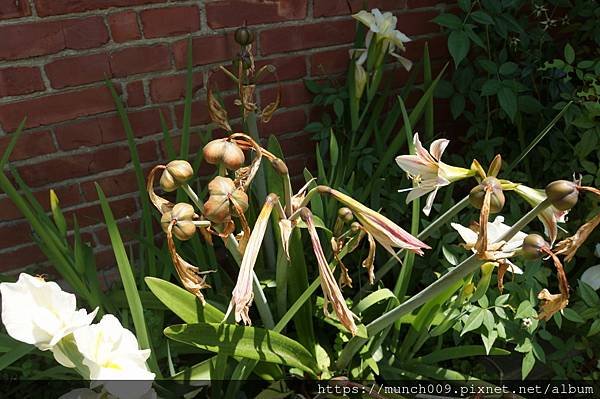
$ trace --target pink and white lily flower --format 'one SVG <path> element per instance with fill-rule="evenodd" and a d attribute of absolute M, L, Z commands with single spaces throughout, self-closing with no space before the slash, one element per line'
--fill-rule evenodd
<path fill-rule="evenodd" d="M 413 188 L 399 191 L 410 191 L 405 202 L 408 203 L 426 194 L 429 194 L 423 211 L 425 215 L 429 215 L 436 195 L 439 188 L 448 185 L 453 182 L 472 176 L 476 173 L 469 169 L 451 166 L 446 164 L 441 161 L 441 157 L 449 142 L 447 139 L 440 139 L 436 140 L 431 143 L 429 153 L 422 145 L 416 132 L 413 140 L 415 151 L 415 155 L 403 155 L 396 157 L 397 164 L 406 172 L 415 185 Z"/>

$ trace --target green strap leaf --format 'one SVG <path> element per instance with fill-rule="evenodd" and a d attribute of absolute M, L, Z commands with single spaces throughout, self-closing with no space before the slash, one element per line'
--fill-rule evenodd
<path fill-rule="evenodd" d="M 295 367 L 315 375 L 320 372 L 315 358 L 299 343 L 285 336 L 266 329 L 228 324 L 208 323 L 174 325 L 166 328 L 163 332 L 168 338 L 206 350 L 227 355 L 285 365 L 289 367 Z"/>

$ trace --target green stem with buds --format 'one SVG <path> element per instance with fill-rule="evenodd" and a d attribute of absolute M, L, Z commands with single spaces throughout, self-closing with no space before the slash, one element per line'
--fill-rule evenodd
<path fill-rule="evenodd" d="M 203 210 L 203 203 L 199 198 L 199 197 L 188 184 L 183 184 L 181 187 L 184 191 L 188 197 L 196 206 L 199 210 L 201 213 Z"/>
<path fill-rule="evenodd" d="M 372 337 L 376 334 L 392 324 L 401 317 L 411 312 L 434 298 L 457 282 L 477 270 L 485 261 L 478 258 L 477 254 L 473 254 L 460 264 L 423 290 L 412 297 L 403 303 L 374 320 L 367 327 L 368 336 Z M 544 210 L 552 204 L 546 199 L 525 215 L 510 228 L 506 233 L 499 238 L 496 242 L 505 241 L 509 240 L 535 218 Z M 368 339 L 353 337 L 343 350 L 336 364 L 339 370 L 347 367 L 355 354 Z"/>

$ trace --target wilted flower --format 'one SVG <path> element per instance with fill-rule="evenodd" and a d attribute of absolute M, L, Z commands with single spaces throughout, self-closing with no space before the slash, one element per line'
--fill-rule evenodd
<path fill-rule="evenodd" d="M 381 43 L 383 53 L 388 53 L 398 59 L 408 71 L 412 66 L 412 62 L 404 57 L 394 52 L 397 46 L 401 51 L 405 51 L 404 43 L 412 41 L 409 37 L 396 29 L 397 19 L 392 13 L 388 12 L 381 13 L 379 9 L 375 8 L 369 12 L 362 10 L 352 16 L 370 29 L 365 38 L 365 44 L 368 49 L 374 36 L 377 43 Z"/>
<path fill-rule="evenodd" d="M 91 323 L 99 308 L 88 314 L 85 309 L 76 310 L 76 299 L 75 295 L 65 292 L 54 282 L 47 282 L 40 278 L 21 273 L 16 283 L 0 283 L 0 291 L 2 295 L 2 320 L 9 335 L 19 341 L 34 345 L 42 351 L 51 350 L 55 353 L 55 357 L 61 364 L 73 367 L 69 362 L 65 362 L 64 357 L 56 345 L 66 336 L 78 329 Z"/>
<path fill-rule="evenodd" d="M 357 220 L 368 233 L 372 234 L 375 239 L 391 254 L 396 256 L 393 248 L 401 248 L 423 255 L 422 249 L 430 249 L 429 246 L 410 234 L 390 220 L 384 216 L 367 207 L 354 199 L 336 190 L 326 186 L 317 186 L 318 191 L 322 193 L 327 193 L 352 210 Z"/>
<path fill-rule="evenodd" d="M 548 320 L 556 313 L 560 311 L 565 308 L 568 304 L 568 297 L 562 294 L 552 294 L 545 288 L 538 293 L 538 298 L 540 301 L 540 310 L 538 313 L 538 318 L 541 320 Z"/>
<path fill-rule="evenodd" d="M 150 349 L 140 350 L 135 335 L 130 331 L 122 327 L 121 323 L 112 314 L 104 315 L 99 323 L 74 330 L 73 335 L 77 348 L 83 357 L 83 364 L 89 368 L 90 387 L 94 388 L 103 385 L 108 392 L 120 398 L 139 398 L 149 391 L 155 375 L 149 371 L 146 362 L 150 355 Z"/>
<path fill-rule="evenodd" d="M 508 242 L 498 242 L 499 238 L 503 236 L 506 232 L 510 230 L 511 226 L 504 224 L 504 216 L 497 216 L 493 222 L 488 222 L 487 227 L 487 231 L 488 249 L 492 244 L 496 243 L 499 258 L 506 258 L 511 256 L 523 245 L 523 241 L 527 234 L 520 231 L 515 234 Z M 464 247 L 469 250 L 476 252 L 475 245 L 478 239 L 478 228 L 469 228 L 456 223 L 451 223 L 451 225 L 459 234 L 465 242 Z M 509 266 L 508 270 L 516 274 L 522 274 L 522 270 L 506 259 Z"/>
<path fill-rule="evenodd" d="M 600 223 L 600 213 L 579 228 L 574 235 L 559 242 L 556 246 L 556 254 L 561 254 L 565 255 L 565 259 L 568 263 L 574 257 L 577 251 L 593 231 Z"/>
<path fill-rule="evenodd" d="M 553 206 L 549 206 L 538 214 L 538 217 L 543 224 L 545 233 L 550 240 L 552 245 L 556 239 L 558 231 L 557 222 L 564 223 L 568 211 L 560 211 Z M 524 199 L 533 207 L 537 206 L 546 199 L 546 195 L 543 190 L 534 189 L 522 184 L 515 185 L 514 191 Z"/>
<path fill-rule="evenodd" d="M 429 153 L 423 147 L 416 132 L 413 139 L 416 155 L 403 155 L 396 157 L 396 161 L 401 168 L 407 173 L 409 177 L 417 186 L 411 189 L 407 197 L 406 202 L 408 203 L 417 198 L 429 193 L 423 212 L 427 215 L 429 215 L 438 189 L 451 183 L 474 175 L 475 172 L 467 169 L 451 166 L 441 162 L 441 157 L 449 142 L 447 139 L 439 139 L 432 142 Z"/>

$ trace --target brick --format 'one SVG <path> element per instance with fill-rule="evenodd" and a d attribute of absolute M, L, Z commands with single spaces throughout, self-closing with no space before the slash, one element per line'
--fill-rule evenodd
<path fill-rule="evenodd" d="M 139 5 L 164 2 L 164 0 L 35 0 L 35 4 L 38 15 L 43 16 L 68 14 L 69 13 L 75 13 L 92 10 L 123 6 L 128 7 Z"/>
<path fill-rule="evenodd" d="M 156 142 L 152 140 L 153 141 L 148 141 L 137 145 L 138 154 L 140 159 L 140 162 L 143 163 L 151 162 L 156 163 L 157 161 L 157 147 Z"/>
<path fill-rule="evenodd" d="M 31 93 L 46 90 L 38 67 L 14 67 L 12 68 L 8 68 L 0 69 L 0 97 L 19 95 Z"/>
<path fill-rule="evenodd" d="M 192 102 L 191 119 L 191 124 L 192 126 L 208 124 L 210 120 L 207 107 L 206 101 L 207 100 L 203 99 Z M 177 105 L 175 108 L 175 116 L 178 127 L 182 127 L 184 110 L 184 105 Z"/>
<path fill-rule="evenodd" d="M 0 255 L 3 259 L 0 265 L 0 272 L 4 273 L 27 266 L 37 265 L 46 261 L 46 257 L 37 245 L 28 245 L 15 250 L 4 252 Z"/>
<path fill-rule="evenodd" d="M 127 95 L 127 105 L 131 107 L 135 107 L 145 105 L 146 101 L 143 82 L 142 80 L 128 83 L 126 87 Z"/>
<path fill-rule="evenodd" d="M 112 74 L 109 62 L 109 58 L 107 54 L 98 54 L 72 57 L 68 58 L 59 58 L 49 63 L 44 67 L 52 87 L 57 89 L 85 84 L 104 80 L 106 78 L 110 78 Z"/>
<path fill-rule="evenodd" d="M 110 64 L 114 77 L 121 77 L 141 73 L 171 69 L 169 49 L 165 46 L 158 45 L 154 46 L 148 46 L 127 48 L 110 54 Z"/>
<path fill-rule="evenodd" d="M 177 7 L 150 9 L 142 11 L 140 15 L 144 33 L 144 37 L 148 38 L 152 38 L 186 34 L 200 30 L 200 15 L 197 6 L 190 6 L 188 7 Z"/>
<path fill-rule="evenodd" d="M 65 217 L 70 228 L 72 228 L 73 215 L 76 215 L 79 226 L 84 227 L 91 226 L 105 222 L 105 220 L 99 203 L 72 210 L 65 212 Z M 136 212 L 136 204 L 134 198 L 125 198 L 123 199 L 108 201 L 116 220 L 133 214 Z"/>
<path fill-rule="evenodd" d="M 407 4 L 407 8 L 412 9 L 423 7 L 431 7 L 439 4 L 446 3 L 445 1 L 441 0 L 406 0 Z"/>
<path fill-rule="evenodd" d="M 44 21 L 5 26 L 0 28 L 0 37 L 4 38 L 0 42 L 0 59 L 18 59 L 56 53 L 65 49 L 82 49 L 98 47 L 108 41 L 108 32 L 101 17 L 92 17 L 76 20 Z"/>
<path fill-rule="evenodd" d="M 207 3 L 206 8 L 208 25 L 213 29 L 217 29 L 227 27 L 236 27 L 241 26 L 245 23 L 249 25 L 302 19 L 306 18 L 307 12 L 307 0 L 291 0 L 269 1 L 245 0 L 222 0 L 222 1 Z"/>
<path fill-rule="evenodd" d="M 317 76 L 335 74 L 347 71 L 349 60 L 349 51 L 350 47 L 345 47 L 339 49 L 323 51 L 311 55 L 311 76 Z"/>
<path fill-rule="evenodd" d="M 287 158 L 292 157 L 298 155 L 304 155 L 304 156 L 315 153 L 315 148 L 318 143 L 311 138 L 315 135 L 312 133 L 303 133 L 303 134 L 292 136 L 294 137 L 283 138 L 279 138 L 278 140 L 282 148 L 282 152 Z"/>
<path fill-rule="evenodd" d="M 397 25 L 398 29 L 410 37 L 412 36 L 440 32 L 440 27 L 431 21 L 440 13 L 437 11 L 425 11 L 423 12 L 416 12 L 404 13 L 397 15 L 398 19 Z"/>
<path fill-rule="evenodd" d="M 19 139 L 11 154 L 10 159 L 12 161 L 21 160 L 51 153 L 56 150 L 51 136 L 50 131 L 37 131 L 39 132 L 24 133 Z M 0 137 L 0 153 L 4 153 L 4 152 L 12 138 L 11 136 Z"/>
<path fill-rule="evenodd" d="M 0 3 L 0 20 L 5 19 L 9 19 L 22 17 L 31 15 L 31 11 L 30 6 L 28 1 L 16 0 L 10 1 L 4 1 Z"/>
<path fill-rule="evenodd" d="M 428 44 L 430 57 L 431 59 L 448 58 L 449 54 L 447 47 L 447 37 L 443 35 L 424 39 L 417 40 L 412 42 L 406 43 L 406 52 L 402 55 L 414 61 L 422 59 L 424 51 L 424 46 L 427 41 Z"/>
<path fill-rule="evenodd" d="M 294 109 L 292 110 L 281 110 L 275 113 L 269 123 L 261 123 L 260 128 L 259 129 L 262 137 L 267 137 L 272 134 L 278 136 L 285 133 L 297 132 L 303 130 L 307 123 L 306 114 L 303 109 Z"/>
<path fill-rule="evenodd" d="M 283 57 L 280 57 L 260 60 L 256 62 L 256 69 L 268 64 L 275 66 L 277 76 L 280 81 L 298 79 L 306 76 L 307 67 L 306 66 L 306 61 L 304 56 L 287 56 Z M 261 78 L 259 83 L 269 83 L 278 81 L 274 75 L 270 73 L 265 73 Z"/>
<path fill-rule="evenodd" d="M 119 117 L 115 115 L 92 118 L 84 121 L 78 121 L 61 126 L 55 127 L 55 134 L 59 147 L 64 150 L 72 150 L 81 147 L 91 147 L 126 140 L 126 135 Z M 134 112 L 130 112 L 128 115 L 134 133 L 137 137 L 141 137 L 161 132 L 159 113 L 158 109 L 150 109 Z M 163 116 L 168 117 L 167 112 L 163 112 Z"/>
<path fill-rule="evenodd" d="M 114 109 L 114 103 L 109 91 L 106 87 L 100 86 L 76 91 L 61 93 L 33 99 L 10 103 L 0 106 L 0 123 L 4 129 L 10 131 L 15 129 L 26 115 L 27 117 L 26 127 L 30 128 L 54 123 L 77 118 L 78 117 L 92 115 L 108 111 Z"/>
<path fill-rule="evenodd" d="M 140 232 L 140 228 L 141 224 L 139 219 L 135 219 L 130 217 L 126 217 L 126 218 L 122 220 L 117 222 L 117 223 L 123 242 L 133 241 L 138 239 Z M 111 244 L 110 237 L 106 229 L 103 225 L 99 230 L 95 231 L 96 236 L 100 245 L 107 245 L 107 246 Z"/>
<path fill-rule="evenodd" d="M 192 39 L 192 61 L 193 65 L 204 65 L 228 60 L 238 51 L 239 47 L 233 40 L 232 34 L 227 35 L 220 35 L 196 38 Z M 186 67 L 188 39 L 184 39 L 173 44 L 173 52 L 176 66 L 179 70 Z"/>
<path fill-rule="evenodd" d="M 260 33 L 261 53 L 265 55 L 276 53 L 320 47 L 331 45 L 349 43 L 354 39 L 355 25 L 354 21 L 350 20 L 344 20 L 340 21 L 332 21 L 325 24 L 320 23 L 298 26 L 292 26 L 270 29 Z"/>
<path fill-rule="evenodd" d="M 94 182 L 97 182 L 102 188 L 107 197 L 113 197 L 135 192 L 137 191 L 137 180 L 134 171 L 129 171 L 127 172 L 90 181 L 81 183 L 81 187 L 85 201 L 93 201 L 97 200 L 97 193 Z"/>
<path fill-rule="evenodd" d="M 260 100 L 263 107 L 271 102 L 275 101 L 278 91 L 280 94 L 280 107 L 290 107 L 305 104 L 310 104 L 313 96 L 306 88 L 303 81 L 295 82 L 284 84 L 279 87 L 273 87 L 266 89 L 262 89 L 260 92 Z"/>
<path fill-rule="evenodd" d="M 0 241 L 5 249 L 14 246 L 21 245 L 26 243 L 32 241 L 31 228 L 27 222 L 20 222 L 16 224 L 5 225 L 0 225 Z"/>
<path fill-rule="evenodd" d="M 98 47 L 108 42 L 109 38 L 108 30 L 102 17 L 90 17 L 90 18 L 71 20 L 65 20 L 63 23 L 63 32 L 65 39 L 65 47 L 69 49 L 85 49 Z"/>
<path fill-rule="evenodd" d="M 113 40 L 118 43 L 140 39 L 142 35 L 137 21 L 137 14 L 133 11 L 126 11 L 109 15 L 108 20 L 109 25 Z"/>
<path fill-rule="evenodd" d="M 150 83 L 150 95 L 154 103 L 169 102 L 184 99 L 185 95 L 186 77 L 186 73 L 174 75 L 164 76 L 152 79 Z M 192 91 L 194 93 L 203 87 L 203 72 L 193 73 L 192 84 L 193 82 Z"/>
<path fill-rule="evenodd" d="M 34 187 L 48 184 L 54 182 L 70 180 L 79 177 L 89 176 L 104 171 L 124 168 L 130 162 L 130 153 L 126 146 L 101 149 L 92 153 L 76 154 L 72 154 L 61 158 L 57 158 L 35 164 L 24 166 L 19 168 L 19 172 L 27 184 Z"/>
<path fill-rule="evenodd" d="M 79 190 L 79 184 L 75 183 L 71 183 L 66 186 L 58 187 L 53 187 L 54 190 L 59 199 L 61 208 L 65 208 L 77 204 L 81 202 L 81 196 Z M 0 200 L 0 220 L 7 221 L 19 219 L 23 218 L 21 211 L 17 208 L 9 198 L 7 197 Z M 36 199 L 43 208 L 48 211 L 50 209 L 49 200 L 49 188 L 34 192 L 33 194 Z"/>
<path fill-rule="evenodd" d="M 377 8 L 383 11 L 388 11 L 402 9 L 406 7 L 406 0 L 370 0 L 365 2 L 364 0 L 314 0 L 313 11 L 315 17 L 328 17 L 342 15 L 347 15 L 356 13 L 362 9 L 371 10 L 369 9 Z"/>

